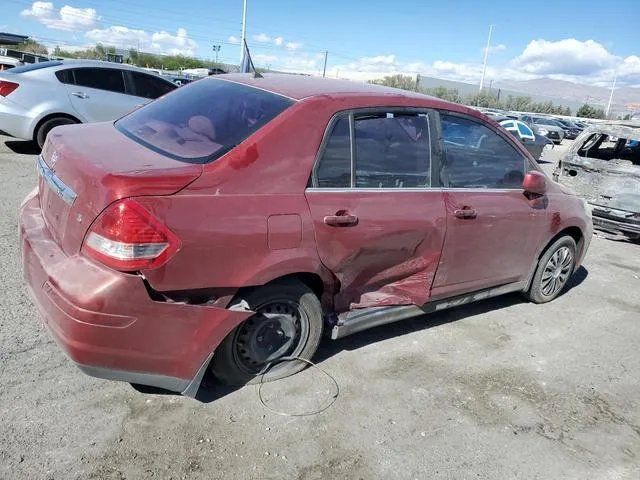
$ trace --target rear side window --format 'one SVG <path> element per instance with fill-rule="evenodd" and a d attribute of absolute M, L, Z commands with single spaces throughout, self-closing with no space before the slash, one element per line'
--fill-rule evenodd
<path fill-rule="evenodd" d="M 67 70 L 60 70 L 55 73 L 56 76 L 61 83 L 70 84 L 74 84 L 73 73 L 70 69 L 65 69 Z"/>
<path fill-rule="evenodd" d="M 352 184 L 357 188 L 425 188 L 430 186 L 430 167 L 431 163 L 429 122 L 426 114 L 381 112 L 354 115 L 354 138 L 353 159 L 349 127 L 349 119 L 344 117 L 337 121 L 330 133 L 316 171 L 317 186 L 321 188 L 349 188 Z M 354 165 L 355 175 L 352 183 L 351 172 L 352 161 Z"/>
<path fill-rule="evenodd" d="M 233 82 L 207 78 L 177 89 L 169 95 L 140 109 L 117 121 L 115 125 L 122 133 L 153 150 L 179 160 L 197 163 L 204 163 L 214 160 L 230 150 L 261 128 L 294 103 L 291 99 L 269 92 Z"/>
<path fill-rule="evenodd" d="M 348 118 L 343 117 L 335 123 L 326 142 L 322 157 L 317 170 L 318 186 L 325 188 L 349 188 L 351 179 L 350 135 Z"/>
<path fill-rule="evenodd" d="M 123 72 L 117 69 L 101 68 L 78 68 L 72 70 L 76 85 L 120 93 L 125 93 L 125 86 Z"/>
<path fill-rule="evenodd" d="M 426 115 L 386 113 L 355 118 L 356 171 L 355 186 L 361 188 L 413 188 L 430 186 L 430 144 L 428 120 Z"/>
<path fill-rule="evenodd" d="M 521 188 L 525 172 L 528 166 L 525 157 L 505 139 L 497 133 L 480 122 L 463 117 L 444 114 L 440 114 L 445 155 L 441 166 L 440 177 L 441 184 L 445 187 L 452 188 Z"/>
<path fill-rule="evenodd" d="M 130 72 L 133 83 L 134 91 L 134 95 L 141 97 L 152 99 L 155 99 L 175 89 L 176 86 L 167 81 L 161 79 L 150 75 L 137 72 Z"/>

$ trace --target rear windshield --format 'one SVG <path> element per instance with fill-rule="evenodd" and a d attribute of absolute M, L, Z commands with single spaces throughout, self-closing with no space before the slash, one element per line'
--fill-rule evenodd
<path fill-rule="evenodd" d="M 189 84 L 117 121 L 115 125 L 122 133 L 153 150 L 174 158 L 192 163 L 207 163 L 223 155 L 274 118 L 295 102 L 291 99 L 272 93 L 233 82 L 210 78 L 206 78 Z"/>
<path fill-rule="evenodd" d="M 2 73 L 12 73 L 10 74 L 25 73 L 41 69 L 58 66 L 62 65 L 64 63 L 57 61 L 47 61 L 43 62 L 31 64 L 13 68 Z"/>

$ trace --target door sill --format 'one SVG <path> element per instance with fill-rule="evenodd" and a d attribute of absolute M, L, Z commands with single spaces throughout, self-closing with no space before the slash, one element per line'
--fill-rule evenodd
<path fill-rule="evenodd" d="M 340 316 L 338 322 L 332 329 L 331 338 L 335 340 L 371 328 L 451 308 L 517 291 L 522 291 L 527 287 L 527 282 L 515 282 L 438 300 L 427 303 L 421 307 L 414 305 L 407 305 L 376 307 L 354 310 Z"/>

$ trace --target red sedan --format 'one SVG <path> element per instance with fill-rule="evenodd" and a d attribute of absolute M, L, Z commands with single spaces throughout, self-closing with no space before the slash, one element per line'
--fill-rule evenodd
<path fill-rule="evenodd" d="M 194 396 L 208 367 L 222 383 L 237 384 L 280 378 L 300 371 L 314 354 L 325 330 L 335 339 L 374 326 L 517 290 L 537 304 L 555 299 L 585 256 L 592 234 L 592 220 L 584 202 L 547 177 L 523 147 L 507 132 L 477 111 L 413 93 L 371 85 L 299 76 L 236 74 L 204 79 L 183 87 L 113 123 L 57 127 L 51 132 L 38 162 L 39 186 L 22 204 L 20 223 L 24 275 L 42 316 L 63 349 L 82 370 L 94 376 L 156 386 Z"/>

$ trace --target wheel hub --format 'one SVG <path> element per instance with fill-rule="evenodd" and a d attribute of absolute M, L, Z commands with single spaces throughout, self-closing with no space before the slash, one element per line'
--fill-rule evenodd
<path fill-rule="evenodd" d="M 299 342 L 300 336 L 300 320 L 295 307 L 287 303 L 278 302 L 266 305 L 258 309 L 255 315 L 246 321 L 239 331 L 236 341 L 236 354 L 238 359 L 247 370 L 258 371 L 264 365 L 284 356 L 291 354 Z"/>

